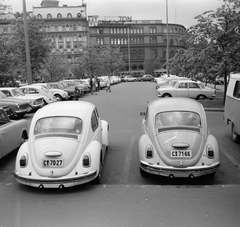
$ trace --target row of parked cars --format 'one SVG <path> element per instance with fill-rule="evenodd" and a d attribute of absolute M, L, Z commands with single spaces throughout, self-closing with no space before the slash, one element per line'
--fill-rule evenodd
<path fill-rule="evenodd" d="M 90 78 L 78 80 L 76 79 L 63 80 L 58 82 L 36 83 L 29 85 L 25 85 L 18 87 L 0 87 L 0 105 L 7 113 L 10 118 L 20 118 L 24 117 L 28 113 L 34 111 L 48 104 L 58 101 L 70 100 L 79 98 L 83 95 L 90 92 Z M 107 84 L 108 76 L 103 76 L 98 78 L 100 82 L 100 90 L 108 85 Z M 121 81 L 120 77 L 113 76 L 109 78 L 111 79 L 111 84 L 119 83 Z"/>
<path fill-rule="evenodd" d="M 25 142 L 28 138 L 28 121 L 22 118 L 28 113 L 38 111 L 46 111 L 47 109 L 43 110 L 43 107 L 49 106 L 49 110 L 59 105 L 56 103 L 62 103 L 61 108 L 66 109 L 66 105 L 70 105 L 69 110 L 72 108 L 70 102 L 60 102 L 58 101 L 70 100 L 74 100 L 91 91 L 90 90 L 89 78 L 85 79 L 77 80 L 65 80 L 57 82 L 41 83 L 36 83 L 29 85 L 23 84 L 19 87 L 1 87 L 0 90 L 0 144 L 0 159 L 2 158 Z M 66 127 L 60 124 L 68 124 L 75 119 L 72 115 L 69 120 L 66 118 L 60 118 L 58 127 Z M 100 89 L 101 89 L 107 86 L 107 80 L 109 80 L 109 76 L 99 77 L 100 83 Z M 115 84 L 121 82 L 120 77 L 110 76 L 111 84 Z M 96 117 L 95 121 L 99 120 L 98 111 L 94 109 L 94 113 Z M 82 121 L 76 122 L 77 125 L 82 125 Z M 79 126 L 78 131 L 80 135 L 82 128 Z M 60 113 L 58 110 L 54 114 L 59 114 Z M 36 114 L 36 116 L 41 116 L 41 114 Z M 91 108 L 87 104 L 86 107 Z M 67 110 L 67 114 L 71 113 Z M 48 123 L 51 121 L 45 121 Z M 72 126 L 75 123 L 71 123 Z"/>

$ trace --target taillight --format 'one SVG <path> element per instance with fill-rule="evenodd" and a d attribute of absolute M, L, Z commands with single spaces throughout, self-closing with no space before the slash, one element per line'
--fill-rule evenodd
<path fill-rule="evenodd" d="M 148 159 L 153 158 L 153 147 L 150 145 L 149 144 L 146 148 L 146 158 Z"/>
<path fill-rule="evenodd" d="M 90 167 L 91 163 L 91 159 L 90 154 L 88 154 L 88 153 L 84 155 L 83 160 L 83 167 Z"/>
<path fill-rule="evenodd" d="M 21 168 L 25 168 L 27 166 L 28 162 L 28 155 L 26 152 L 25 155 L 24 153 L 20 159 L 20 166 Z"/>
<path fill-rule="evenodd" d="M 208 146 L 207 149 L 207 156 L 209 159 L 213 159 L 214 157 L 214 151 L 212 147 L 210 146 Z"/>

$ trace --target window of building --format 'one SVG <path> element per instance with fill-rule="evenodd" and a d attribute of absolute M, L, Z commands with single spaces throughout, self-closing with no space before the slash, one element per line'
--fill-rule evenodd
<path fill-rule="evenodd" d="M 72 14 L 70 13 L 68 13 L 67 16 L 67 18 L 72 18 Z"/>
<path fill-rule="evenodd" d="M 42 15 L 40 14 L 38 14 L 37 17 L 37 19 L 42 19 Z"/>
<path fill-rule="evenodd" d="M 62 18 L 62 16 L 59 12 L 57 15 L 57 18 Z"/>
<path fill-rule="evenodd" d="M 138 53 L 138 59 L 144 59 L 144 54 L 143 50 L 139 50 Z"/>
<path fill-rule="evenodd" d="M 173 43 L 173 39 L 170 39 L 170 44 L 172 47 Z"/>
<path fill-rule="evenodd" d="M 178 46 L 178 40 L 176 38 L 175 43 L 175 45 Z"/>
<path fill-rule="evenodd" d="M 47 14 L 47 19 L 51 19 L 52 17 L 52 15 L 51 14 Z"/>
<path fill-rule="evenodd" d="M 97 34 L 103 34 L 103 28 L 97 28 Z"/>
<path fill-rule="evenodd" d="M 82 17 L 81 13 L 78 13 L 77 15 L 77 19 L 78 18 Z"/>
<path fill-rule="evenodd" d="M 173 33 L 173 28 L 171 27 L 170 26 L 169 33 Z"/>
<path fill-rule="evenodd" d="M 132 50 L 131 53 L 131 59 L 137 59 L 137 51 L 136 50 Z"/>
<path fill-rule="evenodd" d="M 164 27 L 164 33 L 167 33 L 167 29 L 168 28 Z"/>

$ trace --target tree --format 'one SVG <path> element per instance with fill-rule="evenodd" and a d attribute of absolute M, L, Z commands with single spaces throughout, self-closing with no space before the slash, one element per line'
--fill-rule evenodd
<path fill-rule="evenodd" d="M 240 51 L 240 30 L 239 26 L 240 22 L 240 15 L 237 10 L 240 6 L 240 2 L 236 0 L 223 0 L 224 4 L 215 11 L 207 11 L 200 15 L 196 16 L 198 23 L 187 30 L 186 42 L 188 43 L 189 49 L 180 58 L 187 58 L 187 68 L 193 69 L 186 72 L 202 73 L 206 75 L 207 78 L 212 77 L 213 81 L 217 76 L 223 77 L 225 82 L 224 101 L 225 104 L 225 99 L 228 77 L 231 72 L 239 71 L 240 67 L 239 63 Z M 175 58 L 175 63 L 182 64 L 182 62 Z"/>
<path fill-rule="evenodd" d="M 43 30 L 40 29 L 44 26 L 43 22 L 29 17 L 28 22 L 28 31 L 29 41 L 30 51 L 31 67 L 33 74 L 37 72 L 41 69 L 42 65 L 45 64 L 48 57 L 50 53 L 51 49 L 49 40 L 47 39 Z M 15 32 L 13 34 L 12 39 L 16 40 L 15 43 L 15 48 L 20 50 L 21 54 L 19 61 L 20 64 L 25 65 L 26 63 L 25 39 L 23 20 L 20 18 L 19 20 L 15 20 L 14 23 L 16 26 Z"/>
<path fill-rule="evenodd" d="M 68 71 L 68 70 L 62 58 L 62 56 L 56 56 L 50 55 L 47 59 L 47 60 L 43 67 L 42 74 L 43 76 L 45 81 L 58 81 L 64 78 L 66 75 Z"/>
<path fill-rule="evenodd" d="M 111 76 L 114 75 L 114 72 L 118 72 L 119 71 L 124 67 L 125 63 L 123 59 L 123 56 L 121 50 L 120 52 L 120 47 L 116 46 L 112 46 L 106 45 L 102 47 L 102 54 L 104 61 L 104 69 L 105 73 Z"/>
<path fill-rule="evenodd" d="M 144 65 L 145 73 L 148 74 L 152 74 L 152 75 L 154 74 L 154 70 L 160 68 L 160 64 L 154 53 L 151 51 L 149 51 L 146 56 L 145 58 Z"/>
<path fill-rule="evenodd" d="M 112 75 L 123 67 L 125 63 L 123 60 L 122 54 L 119 47 L 115 47 L 106 45 L 97 45 L 89 44 L 84 47 L 83 55 L 79 58 L 78 63 L 75 67 L 75 71 L 80 73 L 80 75 L 86 74 L 90 76 L 98 76 L 107 74 Z"/>

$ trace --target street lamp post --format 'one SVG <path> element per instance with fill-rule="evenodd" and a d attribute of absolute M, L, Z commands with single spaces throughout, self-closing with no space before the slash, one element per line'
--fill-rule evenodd
<path fill-rule="evenodd" d="M 130 58 L 131 57 L 130 54 L 130 25 L 128 28 L 128 33 L 127 31 L 128 37 L 128 60 L 129 70 L 129 74 L 131 74 Z"/>
<path fill-rule="evenodd" d="M 169 77 L 169 68 L 168 64 L 169 60 L 169 35 L 168 20 L 168 0 L 166 0 L 166 22 L 167 36 L 167 43 L 166 58 L 166 66 L 167 74 Z"/>
<path fill-rule="evenodd" d="M 33 83 L 32 76 L 31 66 L 30 53 L 29 43 L 28 28 L 27 21 L 26 8 L 26 4 L 25 0 L 21 1 L 23 2 L 23 9 L 24 25 L 25 42 L 26 59 L 27 68 L 27 72 L 28 84 L 32 84 Z"/>

